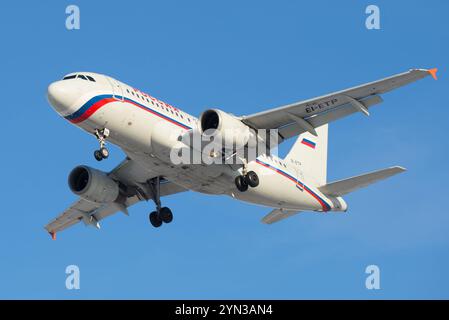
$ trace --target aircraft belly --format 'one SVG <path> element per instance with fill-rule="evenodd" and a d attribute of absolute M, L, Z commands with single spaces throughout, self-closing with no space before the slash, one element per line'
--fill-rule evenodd
<path fill-rule="evenodd" d="M 186 184 L 188 181 L 188 188 L 198 192 L 209 194 L 221 194 L 228 193 L 233 187 L 233 179 L 228 176 L 224 167 L 220 166 L 215 168 L 213 166 L 193 165 L 177 168 L 178 172 L 177 177 L 182 184 Z"/>

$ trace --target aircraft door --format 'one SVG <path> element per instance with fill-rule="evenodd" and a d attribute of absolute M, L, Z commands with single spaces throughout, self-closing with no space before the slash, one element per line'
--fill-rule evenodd
<path fill-rule="evenodd" d="M 117 100 L 122 101 L 124 100 L 123 89 L 123 88 L 119 82 L 113 78 L 107 77 L 111 85 L 113 94 L 113 98 Z"/>
<path fill-rule="evenodd" d="M 304 176 L 302 170 L 296 169 L 296 186 L 299 190 L 304 191 Z"/>

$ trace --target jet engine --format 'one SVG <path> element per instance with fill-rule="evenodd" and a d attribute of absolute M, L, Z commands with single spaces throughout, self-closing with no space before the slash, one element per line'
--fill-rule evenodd
<path fill-rule="evenodd" d="M 73 169 L 69 175 L 68 180 L 69 187 L 75 194 L 88 201 L 96 203 L 110 203 L 115 201 L 119 195 L 119 185 L 105 173 L 101 171 L 82 165 L 84 166 L 79 166 Z"/>
<path fill-rule="evenodd" d="M 240 149 L 246 146 L 249 140 L 255 136 L 251 129 L 234 116 L 218 109 L 210 109 L 203 112 L 200 117 L 200 126 L 201 134 L 207 137 L 213 136 L 216 138 L 221 140 L 226 149 Z"/>

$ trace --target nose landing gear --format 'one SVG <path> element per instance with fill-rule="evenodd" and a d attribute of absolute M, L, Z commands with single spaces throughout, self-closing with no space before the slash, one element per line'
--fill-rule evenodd
<path fill-rule="evenodd" d="M 109 152 L 107 148 L 103 147 L 98 150 L 95 150 L 94 152 L 94 156 L 97 161 L 100 161 L 104 159 L 108 158 L 109 154 Z"/>
<path fill-rule="evenodd" d="M 100 161 L 109 157 L 109 150 L 105 147 L 106 143 L 106 140 L 110 133 L 108 129 L 106 128 L 100 130 L 96 129 L 94 133 L 99 143 L 100 147 L 99 149 L 94 152 L 94 156 L 97 161 Z"/>
<path fill-rule="evenodd" d="M 160 194 L 160 177 L 157 177 L 150 180 L 149 183 L 152 193 L 154 201 L 156 205 L 156 211 L 150 212 L 149 218 L 151 225 L 156 228 L 160 227 L 164 223 L 170 223 L 173 219 L 173 215 L 171 210 L 167 207 L 161 207 Z"/>

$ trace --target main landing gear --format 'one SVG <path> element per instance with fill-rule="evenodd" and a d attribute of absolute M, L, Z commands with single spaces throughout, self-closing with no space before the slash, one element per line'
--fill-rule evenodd
<path fill-rule="evenodd" d="M 99 149 L 94 152 L 94 156 L 97 161 L 100 161 L 109 157 L 109 150 L 105 147 L 106 143 L 106 140 L 110 133 L 108 129 L 106 128 L 100 130 L 96 129 L 94 133 L 99 143 L 100 147 Z"/>
<path fill-rule="evenodd" d="M 173 219 L 173 215 L 171 211 L 168 207 L 161 207 L 160 194 L 160 177 L 157 177 L 150 180 L 149 183 L 152 193 L 154 201 L 156 205 L 156 211 L 151 212 L 149 215 L 149 219 L 152 226 L 156 228 L 160 227 L 164 223 L 170 223 Z"/>
<path fill-rule="evenodd" d="M 259 184 L 259 179 L 257 174 L 253 171 L 250 171 L 246 173 L 247 174 L 237 176 L 235 179 L 235 184 L 237 188 L 240 192 L 244 192 L 248 190 L 248 187 L 256 188 Z"/>

